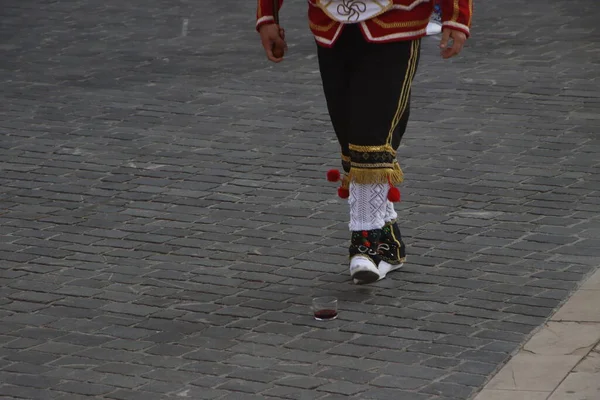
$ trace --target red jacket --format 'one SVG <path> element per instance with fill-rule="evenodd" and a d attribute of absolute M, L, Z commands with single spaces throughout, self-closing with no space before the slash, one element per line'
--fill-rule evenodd
<path fill-rule="evenodd" d="M 367 41 L 381 43 L 415 39 L 425 35 L 428 22 L 433 10 L 434 0 L 393 0 L 393 8 L 376 17 L 359 23 Z M 308 0 L 309 6 L 308 15 L 310 28 L 317 42 L 324 47 L 332 47 L 342 31 L 344 24 L 336 21 L 331 18 L 320 8 L 315 4 L 315 0 Z M 473 0 L 440 0 L 442 11 L 442 21 L 444 27 L 464 32 L 467 36 L 470 34 Z M 258 0 L 256 28 L 274 22 L 273 13 L 273 0 Z M 281 6 L 284 0 L 279 0 Z"/>

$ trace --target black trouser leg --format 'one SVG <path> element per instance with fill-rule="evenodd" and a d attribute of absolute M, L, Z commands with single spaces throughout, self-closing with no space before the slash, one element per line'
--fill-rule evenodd
<path fill-rule="evenodd" d="M 350 178 L 359 183 L 382 183 L 387 182 L 398 183 L 402 181 L 402 173 L 396 159 L 396 151 L 399 146 L 408 122 L 411 88 L 412 83 L 418 64 L 420 49 L 420 40 L 380 44 L 366 42 L 358 26 L 352 25 L 345 27 L 335 46 L 331 49 L 319 47 L 318 53 L 323 86 L 331 119 L 342 150 L 343 158 L 349 156 L 351 163 Z"/>

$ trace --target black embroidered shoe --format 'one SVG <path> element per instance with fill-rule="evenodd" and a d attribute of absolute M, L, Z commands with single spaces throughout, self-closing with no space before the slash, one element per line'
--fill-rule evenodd
<path fill-rule="evenodd" d="M 350 262 L 350 275 L 356 284 L 364 284 L 378 281 L 380 277 L 378 266 L 380 259 L 379 255 L 377 251 L 381 234 L 381 229 L 374 230 L 352 231 L 351 244 L 349 248 Z"/>
<path fill-rule="evenodd" d="M 378 267 L 380 274 L 380 279 L 383 279 L 387 273 L 400 268 L 406 260 L 406 253 L 405 246 L 402 240 L 400 230 L 395 220 L 389 222 L 382 228 L 380 240 L 377 250 L 380 257 L 380 262 L 378 263 Z"/>

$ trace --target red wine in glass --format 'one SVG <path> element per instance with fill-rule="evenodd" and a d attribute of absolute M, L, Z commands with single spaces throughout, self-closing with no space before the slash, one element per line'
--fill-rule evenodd
<path fill-rule="evenodd" d="M 331 320 L 336 319 L 338 314 L 336 310 L 326 309 L 322 309 L 314 312 L 314 316 L 316 320 L 321 320 L 319 321 L 327 320 Z"/>

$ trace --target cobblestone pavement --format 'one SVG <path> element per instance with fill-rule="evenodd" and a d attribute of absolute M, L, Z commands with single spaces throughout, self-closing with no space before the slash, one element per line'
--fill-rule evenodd
<path fill-rule="evenodd" d="M 400 213 L 411 262 L 377 285 L 352 286 L 346 271 L 347 207 L 324 177 L 326 170 L 338 166 L 338 153 L 322 97 L 314 46 L 305 21 L 305 1 L 288 1 L 282 15 L 290 43 L 289 60 L 275 67 L 264 60 L 254 28 L 254 1 L 212 0 L 3 0 L 0 12 L 0 397 L 35 399 L 300 399 L 463 400 L 470 397 L 599 264 L 600 248 L 600 112 L 600 11 L 593 0 L 501 0 L 476 3 L 474 35 L 462 57 L 446 63 L 436 53 L 437 38 L 424 38 L 423 57 L 414 90 L 412 119 L 398 156 L 406 174 Z M 336 295 L 340 300 L 340 319 L 327 323 L 313 322 L 307 306 L 314 295 Z"/>

